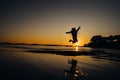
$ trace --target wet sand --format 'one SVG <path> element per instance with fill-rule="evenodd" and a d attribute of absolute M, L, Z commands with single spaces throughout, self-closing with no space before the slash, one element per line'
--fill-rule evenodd
<path fill-rule="evenodd" d="M 119 80 L 120 72 L 120 68 L 119 70 L 120 64 L 118 61 L 117 61 L 102 59 L 98 59 L 94 57 L 86 55 L 72 56 L 66 56 L 53 54 L 42 52 L 36 54 L 35 52 L 28 52 L 28 49 L 14 48 L 7 48 L 5 49 L 1 49 L 0 52 L 0 80 L 66 80 L 66 78 L 64 74 L 65 73 L 64 70 L 70 70 L 70 64 L 68 64 L 68 60 L 72 59 L 72 58 L 77 60 L 78 61 L 77 68 L 79 71 L 81 70 L 86 73 L 89 75 L 87 77 L 86 75 L 86 80 Z"/>
<path fill-rule="evenodd" d="M 17 55 L 13 53 L 4 53 L 4 55 L 0 55 L 0 80 L 7 80 L 5 79 L 10 80 L 10 79 L 13 80 L 39 80 L 37 79 L 42 80 L 50 80 L 48 79 L 57 80 L 58 78 L 60 79 L 64 79 L 60 77 L 57 72 L 52 72 L 55 71 L 53 67 L 54 66 L 50 67 L 49 65 L 45 65 L 48 63 L 42 61 L 38 59 L 36 59 L 37 56 L 36 55 L 32 57 L 33 56 L 29 55 L 17 54 Z M 25 56 L 29 58 L 22 57 Z M 57 77 L 54 76 L 58 75 L 57 76 Z M 56 73 L 57 73 L 58 74 L 54 74 Z"/>

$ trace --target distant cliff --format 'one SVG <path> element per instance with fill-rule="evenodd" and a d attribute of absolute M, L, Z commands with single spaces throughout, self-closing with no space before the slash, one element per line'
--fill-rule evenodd
<path fill-rule="evenodd" d="M 120 49 L 120 35 L 115 35 L 113 36 L 111 35 L 107 37 L 103 37 L 100 35 L 95 35 L 97 36 L 93 36 L 90 41 L 90 43 L 84 45 L 84 46 L 96 48 L 111 48 Z"/>

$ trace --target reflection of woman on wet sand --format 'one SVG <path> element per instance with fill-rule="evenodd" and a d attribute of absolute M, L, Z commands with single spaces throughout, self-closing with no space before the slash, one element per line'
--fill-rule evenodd
<path fill-rule="evenodd" d="M 75 43 L 78 42 L 77 37 L 77 32 L 79 31 L 80 27 L 79 25 L 78 29 L 74 28 L 72 28 L 72 30 L 68 32 L 65 33 L 67 34 L 71 33 L 72 34 L 72 38 L 73 40 L 70 39 L 69 42 Z"/>
<path fill-rule="evenodd" d="M 76 68 L 77 64 L 77 60 L 73 59 L 72 60 L 68 60 L 68 63 L 71 64 L 70 72 L 72 73 Z"/>
<path fill-rule="evenodd" d="M 78 71 L 76 67 L 77 66 L 77 60 L 74 59 L 68 60 L 68 63 L 71 64 L 70 70 L 64 70 L 65 71 L 65 76 L 68 76 L 68 78 L 70 78 L 70 80 L 72 79 L 76 79 L 79 80 L 78 78 L 79 78 L 79 74 L 78 74 Z M 69 79 L 68 80 L 69 80 Z"/>
<path fill-rule="evenodd" d="M 87 74 L 86 74 L 80 70 L 79 72 L 76 67 L 77 67 L 77 63 L 78 61 L 74 59 L 72 59 L 67 61 L 69 62 L 67 63 L 71 64 L 70 70 L 64 70 L 65 72 L 65 77 L 66 75 L 69 79 L 66 80 L 82 80 L 80 79 L 85 80 L 86 80 L 86 78 Z"/>

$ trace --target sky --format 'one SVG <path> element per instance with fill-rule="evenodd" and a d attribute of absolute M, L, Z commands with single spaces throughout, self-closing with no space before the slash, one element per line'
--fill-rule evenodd
<path fill-rule="evenodd" d="M 107 36 L 112 35 L 120 35 L 120 1 L 118 0 L 0 0 L 0 12 L 1 10 L 0 17 L 0 42 L 9 42 L 24 43 L 28 43 L 47 44 L 62 44 L 68 45 L 72 44 L 67 41 L 72 38 L 70 34 L 65 34 L 65 32 L 70 31 L 73 27 L 77 28 L 81 25 L 81 28 L 78 33 L 78 39 L 79 43 L 81 46 L 89 42 L 92 36 L 97 35 Z"/>

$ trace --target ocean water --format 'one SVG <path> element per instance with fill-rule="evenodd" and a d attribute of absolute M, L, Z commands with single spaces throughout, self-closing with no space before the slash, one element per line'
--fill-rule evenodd
<path fill-rule="evenodd" d="M 24 45 L 6 44 L 4 45 L 0 45 L 0 80 L 120 80 L 120 50 L 118 49 L 101 49 L 85 47 L 75 47 L 55 46 L 50 46 L 30 45 Z M 76 68 L 79 74 L 78 77 L 73 77 L 73 75 L 69 72 L 71 68 L 72 65 L 68 63 L 68 62 L 73 59 L 77 61 L 77 64 L 75 68 Z"/>

